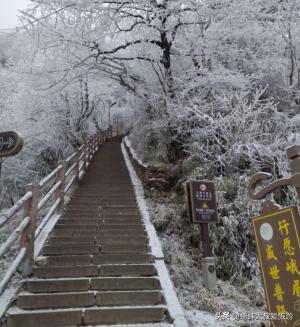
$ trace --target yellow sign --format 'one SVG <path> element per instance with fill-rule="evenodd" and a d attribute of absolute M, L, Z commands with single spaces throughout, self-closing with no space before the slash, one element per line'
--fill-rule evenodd
<path fill-rule="evenodd" d="M 252 219 L 252 224 L 254 231 L 262 276 L 269 312 L 273 314 L 278 314 L 282 319 L 271 320 L 273 327 L 290 327 L 298 326 L 297 324 L 300 320 L 300 241 L 299 237 L 300 233 L 300 220 L 298 210 L 296 206 L 285 208 L 266 215 L 257 217 Z"/>

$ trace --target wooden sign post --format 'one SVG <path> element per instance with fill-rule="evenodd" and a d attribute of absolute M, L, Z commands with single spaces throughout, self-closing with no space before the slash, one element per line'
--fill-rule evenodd
<path fill-rule="evenodd" d="M 209 181 L 201 180 L 192 180 L 187 182 L 186 187 L 187 196 L 189 211 L 192 223 L 197 224 L 201 224 L 201 229 L 200 227 L 203 252 L 202 266 L 203 274 L 203 283 L 209 288 L 214 288 L 216 285 L 216 276 L 215 259 L 212 254 L 212 250 L 211 241 L 209 236 L 208 223 L 217 223 L 218 217 L 214 183 Z"/>
<path fill-rule="evenodd" d="M 17 154 L 22 150 L 24 143 L 23 139 L 18 133 L 11 131 L 7 131 L 9 132 L 1 132 L 0 135 L 0 176 L 1 178 L 1 174 L 3 158 L 6 157 L 13 156 Z"/>
<path fill-rule="evenodd" d="M 263 285 L 270 314 L 277 316 L 272 321 L 272 327 L 292 326 L 293 327 L 300 326 L 300 218 L 297 206 L 282 208 L 271 200 L 267 200 L 263 203 L 261 215 L 252 219 L 252 225 L 254 233 L 263 281 Z M 252 199 L 257 200 L 263 199 L 280 187 L 290 185 L 294 186 L 299 197 L 300 181 L 300 146 L 295 146 L 287 149 L 288 158 L 292 160 L 290 165 L 292 172 L 292 177 L 275 181 L 268 185 L 258 192 L 255 192 L 256 187 L 259 182 L 272 176 L 266 173 L 258 173 L 251 178 L 248 189 L 249 195 Z"/>

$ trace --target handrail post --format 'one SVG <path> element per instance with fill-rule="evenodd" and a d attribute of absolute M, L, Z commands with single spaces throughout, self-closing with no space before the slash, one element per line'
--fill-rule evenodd
<path fill-rule="evenodd" d="M 91 162 L 91 158 L 93 150 L 92 145 L 92 138 L 89 138 L 88 145 L 89 143 L 88 154 L 88 160 L 89 164 Z"/>
<path fill-rule="evenodd" d="M 87 160 L 88 164 L 90 163 L 91 149 L 91 139 L 89 138 L 87 142 Z"/>
<path fill-rule="evenodd" d="M 87 146 L 88 148 L 88 142 L 86 141 L 83 148 L 83 165 L 84 171 L 87 171 L 87 159 L 88 151 Z"/>
<path fill-rule="evenodd" d="M 21 236 L 21 248 L 26 248 L 26 254 L 22 264 L 20 270 L 23 276 L 26 277 L 32 274 L 34 265 L 34 246 L 35 236 L 36 222 L 38 210 L 38 205 L 40 194 L 40 188 L 38 184 L 28 184 L 26 187 L 26 192 L 32 192 L 32 197 L 25 202 L 24 209 L 23 218 L 29 217 L 29 223 L 22 233 Z"/>
<path fill-rule="evenodd" d="M 93 157 L 96 151 L 96 146 L 95 135 L 93 135 L 92 140 L 92 153 Z"/>
<path fill-rule="evenodd" d="M 57 182 L 61 182 L 61 183 L 60 187 L 56 190 L 55 194 L 55 198 L 58 199 L 60 199 L 60 201 L 59 205 L 57 209 L 58 214 L 62 215 L 64 208 L 64 204 L 65 186 L 65 182 L 66 166 L 66 162 L 64 161 L 60 161 L 59 163 L 62 167 L 59 171 L 56 176 L 56 184 Z"/>
<path fill-rule="evenodd" d="M 75 176 L 75 179 L 76 183 L 79 183 L 80 171 L 80 161 L 81 151 L 77 151 L 76 155 L 74 159 L 75 166 L 74 167 L 73 172 L 73 176 Z"/>

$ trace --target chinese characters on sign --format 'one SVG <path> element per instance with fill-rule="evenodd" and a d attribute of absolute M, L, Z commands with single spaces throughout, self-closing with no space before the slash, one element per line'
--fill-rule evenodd
<path fill-rule="evenodd" d="M 272 320 L 273 327 L 291 326 L 295 327 L 300 325 L 300 244 L 299 235 L 300 219 L 297 207 L 292 205 L 292 207 L 281 209 L 272 213 L 254 218 L 252 220 L 262 275 L 265 292 L 269 310 L 270 313 L 276 313 L 282 315 L 293 314 L 293 321 L 281 320 Z"/>
<path fill-rule="evenodd" d="M 198 180 L 192 180 L 187 183 L 187 190 L 189 206 L 191 218 L 194 223 L 206 223 L 217 222 L 218 218 L 216 200 L 214 186 L 213 182 Z"/>

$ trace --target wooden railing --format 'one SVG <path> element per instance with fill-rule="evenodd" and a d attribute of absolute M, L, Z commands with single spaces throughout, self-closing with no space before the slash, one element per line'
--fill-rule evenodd
<path fill-rule="evenodd" d="M 40 182 L 27 185 L 25 195 L 12 207 L 4 213 L 0 215 L 0 227 L 5 225 L 24 208 L 23 217 L 20 223 L 0 247 L 0 260 L 10 249 L 13 244 L 20 238 L 20 249 L 9 268 L 4 275 L 0 283 L 0 296 L 18 269 L 24 276 L 28 276 L 32 273 L 35 259 L 38 253 L 35 249 L 36 242 L 45 227 L 54 217 L 58 218 L 63 214 L 65 195 L 75 183 L 79 181 L 84 173 L 88 168 L 94 156 L 100 145 L 104 143 L 106 139 L 113 136 L 110 130 L 95 135 L 91 137 L 74 153 L 70 157 L 63 161 L 59 162 L 58 167 L 42 180 Z M 38 221 L 37 219 L 41 214 L 42 216 Z M 48 208 L 44 207 L 48 204 Z"/>

